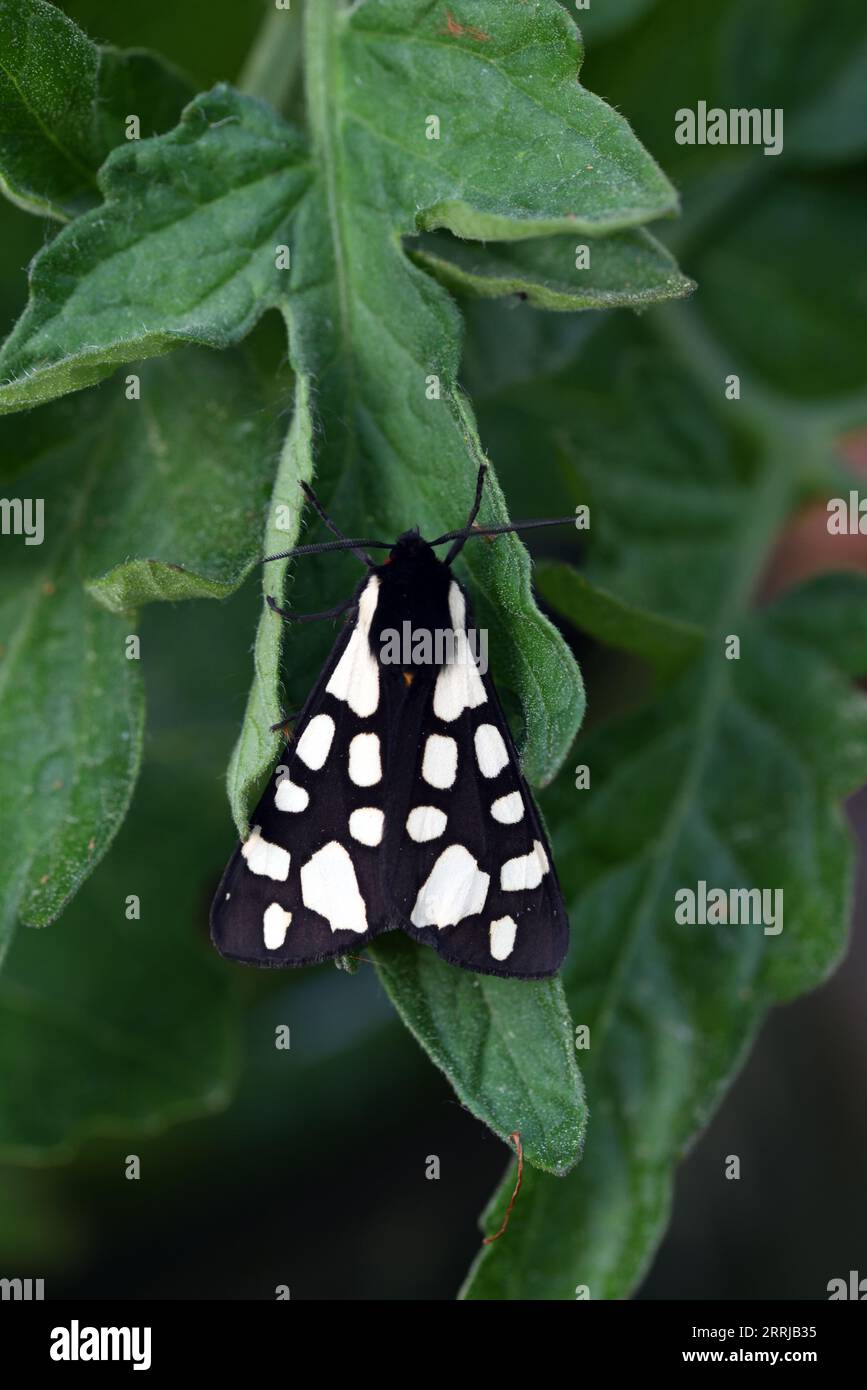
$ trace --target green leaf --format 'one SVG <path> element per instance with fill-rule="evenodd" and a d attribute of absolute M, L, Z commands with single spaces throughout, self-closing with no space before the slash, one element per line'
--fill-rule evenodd
<path fill-rule="evenodd" d="M 485 404 L 484 423 L 503 462 L 510 491 L 528 508 L 543 482 L 547 489 L 544 506 L 556 515 L 581 503 L 589 508 L 585 579 L 624 608 L 703 630 L 731 565 L 731 537 L 747 506 L 755 452 L 743 433 L 724 430 L 690 375 L 670 360 L 640 323 L 621 319 L 581 342 L 550 376 L 519 381 L 506 380 Z M 560 466 L 540 481 L 525 463 L 533 452 L 554 458 Z"/>
<path fill-rule="evenodd" d="M 595 787 L 583 803 L 580 838 L 570 834 L 559 858 L 571 898 L 573 945 L 564 979 L 574 1019 L 590 1027 L 590 1050 L 581 1055 L 593 1121 L 582 1169 L 561 1184 L 530 1174 L 510 1225 L 508 1248 L 489 1247 L 479 1256 L 467 1293 L 472 1298 L 572 1298 L 577 1284 L 588 1284 L 592 1298 L 622 1298 L 639 1278 L 663 1228 L 671 1198 L 671 1169 L 740 1060 L 769 1004 L 820 984 L 842 952 L 850 900 L 852 847 L 838 801 L 867 775 L 867 701 L 849 687 L 850 672 L 867 673 L 867 583 L 853 577 L 821 582 L 761 617 L 740 618 L 742 660 L 726 662 L 721 644 L 662 702 L 588 740 L 581 749 Z M 754 925 L 676 925 L 675 892 L 704 880 L 711 887 L 783 890 L 783 929 L 775 936 Z M 577 793 L 563 792 L 558 822 L 565 833 Z M 509 1177 L 485 1218 L 485 1230 L 495 1229 Z M 822 619 L 832 612 L 840 641 L 823 641 Z"/>
<path fill-rule="evenodd" d="M 380 279 L 392 260 L 391 233 L 446 225 L 461 234 L 512 239 L 554 231 L 619 230 L 674 210 L 674 192 L 620 117 L 575 82 L 580 54 L 576 33 L 555 1 L 505 16 L 493 2 L 475 7 L 474 20 L 497 20 L 499 33 L 490 40 L 440 34 L 429 6 L 421 0 L 394 0 L 388 7 L 339 12 L 328 4 L 309 11 L 307 61 L 311 126 L 320 184 L 306 199 L 312 175 L 299 136 L 264 106 L 221 87 L 191 103 L 179 128 L 164 137 L 115 150 L 99 175 L 106 204 L 57 237 L 33 262 L 30 306 L 0 355 L 0 408 L 13 409 L 95 382 L 118 363 L 162 352 L 183 339 L 222 347 L 246 333 L 264 309 L 277 302 L 282 271 L 275 268 L 275 249 L 286 241 L 290 219 L 303 263 L 291 283 L 303 305 L 305 285 L 318 286 L 306 264 L 323 250 L 321 241 L 308 242 L 316 221 L 331 220 L 328 239 L 338 273 L 354 267 Z M 458 92 L 480 64 L 488 78 L 485 107 L 469 121 Z M 500 129 L 496 112 L 507 97 L 534 112 L 534 122 Z M 446 138 L 428 141 L 419 101 L 440 107 Z M 409 122 L 415 134 L 408 146 L 395 145 L 391 132 Z M 371 99 L 368 85 L 386 71 L 393 76 Z M 369 201 L 370 184 L 381 187 L 379 216 Z M 454 159 L 461 161 L 460 198 L 455 197 Z M 340 221 L 334 221 L 336 188 L 341 187 Z"/>
<path fill-rule="evenodd" d="M 180 125 L 168 135 L 114 150 L 98 176 L 107 203 L 60 232 L 32 263 L 30 304 L 0 354 L 0 372 L 8 383 L 0 389 L 0 409 L 14 410 L 99 381 L 118 364 L 156 355 L 187 342 L 222 348 L 244 336 L 278 298 L 280 273 L 275 266 L 275 248 L 285 237 L 287 215 L 309 181 L 297 135 L 256 102 L 221 87 L 186 108 Z"/>
<path fill-rule="evenodd" d="M 241 350 L 224 357 L 188 349 L 172 370 L 161 361 L 139 368 L 141 399 L 128 401 L 122 382 L 0 422 L 0 479 L 18 498 L 45 499 L 45 541 L 38 547 L 11 535 L 5 542 L 0 722 L 9 753 L 5 770 L 4 895 L 0 941 L 6 943 L 17 915 L 38 926 L 54 918 L 100 859 L 125 813 L 139 765 L 143 712 L 138 660 L 126 658 L 126 637 L 140 634 L 133 607 L 151 600 L 225 596 L 236 588 L 259 558 L 261 516 L 267 501 L 275 434 L 258 378 Z M 185 384 L 184 397 L 177 396 L 178 365 Z M 244 511 L 236 504 L 239 485 L 244 492 Z"/>
<path fill-rule="evenodd" d="M 95 435 L 113 431 L 119 444 L 116 464 L 102 481 L 99 510 L 88 549 L 88 589 L 104 606 L 117 612 L 157 600 L 227 597 L 261 560 L 261 525 L 267 506 L 277 444 L 271 400 L 251 362 L 241 348 L 220 355 L 190 348 L 172 363 L 158 359 L 139 368 L 140 400 L 128 401 L 119 380 L 75 401 L 88 404 L 88 420 L 80 419 L 75 430 L 74 450 L 92 448 Z M 183 394 L 177 393 L 179 370 L 184 383 Z"/>
<path fill-rule="evenodd" d="M 558 435 L 575 495 L 590 508 L 590 543 L 587 578 L 624 603 L 677 622 L 704 627 L 730 572 L 733 527 L 739 523 L 749 499 L 749 479 L 755 462 L 749 446 L 738 434 L 722 431 L 691 379 L 651 350 L 638 353 L 612 334 L 609 338 L 610 353 L 599 340 L 574 397 L 569 431 Z M 597 387 L 607 372 L 610 380 L 606 395 L 600 398 Z M 642 413 L 635 412 L 635 400 L 642 400 Z"/>
<path fill-rule="evenodd" d="M 447 292 L 408 258 L 401 240 L 426 228 L 515 242 L 552 233 L 601 236 L 625 232 L 676 208 L 676 195 L 621 116 L 577 84 L 581 49 L 576 30 L 554 0 L 506 9 L 490 0 L 441 16 L 424 0 L 393 0 L 381 5 L 307 7 L 304 56 L 310 144 L 262 104 L 221 86 L 192 102 L 171 134 L 115 149 L 98 175 L 105 203 L 62 231 L 33 261 L 30 304 L 0 355 L 0 406 L 11 411 L 97 382 L 121 363 L 159 355 L 183 343 L 225 348 L 242 338 L 269 307 L 278 306 L 286 320 L 297 399 L 264 530 L 267 553 L 291 546 L 299 528 L 299 480 L 315 471 L 323 499 L 346 531 L 393 536 L 415 522 L 429 535 L 463 522 L 483 453 L 469 405 L 457 385 L 461 321 Z M 484 989 L 493 1040 L 479 1055 L 480 1026 L 461 1035 L 451 972 L 438 970 L 418 984 L 394 973 L 390 984 L 473 1108 L 501 1133 L 525 1126 L 531 1161 L 562 1172 L 578 1157 L 584 1110 L 566 1014 L 557 985 L 511 991 L 465 981 L 459 989 Z M 583 687 L 569 649 L 532 600 L 529 558 L 517 538 L 505 537 L 463 552 L 478 608 L 491 629 L 494 667 L 519 697 L 525 722 L 523 764 L 530 779 L 544 784 L 562 763 L 584 711 Z M 229 778 L 234 815 L 241 830 L 279 745 L 269 726 L 279 718 L 280 625 L 266 610 L 256 638 L 254 686 Z M 153 587 L 134 537 L 131 555 L 88 577 L 104 602 L 202 592 L 237 582 L 246 551 L 216 576 L 193 546 L 195 582 L 160 571 Z M 633 237 L 642 264 L 620 262 L 611 279 L 646 276 L 639 289 L 671 292 L 674 267 L 646 239 Z M 522 1095 L 507 1043 L 511 1026 L 534 1061 L 533 1097 Z M 505 502 L 491 469 L 481 520 L 505 520 Z M 280 592 L 286 565 L 275 562 L 266 573 L 267 591 Z M 292 636 L 290 679 L 308 645 Z M 440 117 L 439 140 L 429 140 L 428 112 Z M 180 532 L 189 541 L 189 509 L 180 509 Z M 161 537 L 162 560 L 177 538 Z M 498 1001 L 509 994 L 511 1025 Z M 471 111 L 465 101 L 469 87 L 479 94 Z"/>
<path fill-rule="evenodd" d="M 49 499 L 44 518 L 44 543 L 28 545 L 23 535 L 5 537 L 4 585 L 0 608 L 0 736 L 5 750 L 0 818 L 0 955 L 5 950 L 17 917 L 33 926 L 52 922 L 104 854 L 126 812 L 139 764 L 142 733 L 143 705 L 138 662 L 126 659 L 125 638 L 135 628 L 133 619 L 119 619 L 98 608 L 81 587 L 87 559 L 82 535 L 99 504 L 99 484 L 113 440 L 107 439 L 60 486 L 51 462 L 30 474 L 19 500 Z"/>
<path fill-rule="evenodd" d="M 816 444 L 775 401 L 747 388 L 744 414 L 734 417 L 718 399 L 724 372 L 690 311 L 665 311 L 654 334 L 652 319 L 598 332 L 554 378 L 508 390 L 510 411 L 501 427 L 513 438 L 516 467 L 525 456 L 524 439 L 546 429 L 562 450 L 564 492 L 590 505 L 586 580 L 561 566 L 541 570 L 540 586 L 556 607 L 602 640 L 657 660 L 674 654 L 664 688 L 627 717 L 611 720 L 581 742 L 579 757 L 590 770 L 590 790 L 577 791 L 562 780 L 543 803 L 570 906 L 572 946 L 564 977 L 572 1018 L 590 1028 L 590 1048 L 580 1055 L 592 1118 L 582 1169 L 559 1184 L 530 1173 L 509 1227 L 509 1247 L 484 1249 L 464 1290 L 470 1298 L 573 1298 L 577 1284 L 588 1284 L 593 1298 L 626 1297 L 644 1271 L 667 1218 L 674 1165 L 711 1111 L 771 1004 L 819 984 L 840 956 L 850 909 L 852 851 L 839 801 L 867 772 L 867 701 L 849 683 L 867 670 L 867 583 L 857 578 L 824 579 L 765 610 L 751 608 L 755 585 L 802 488 L 800 454 Z M 784 930 L 766 935 L 761 926 L 686 926 L 675 922 L 675 892 L 703 881 L 710 887 L 783 890 Z M 509 1173 L 484 1216 L 485 1230 L 496 1229 L 511 1190 Z M 740 637 L 740 659 L 726 659 L 729 635 Z"/>
<path fill-rule="evenodd" d="M 767 0 L 759 15 L 749 0 L 735 0 L 725 30 L 726 72 L 734 106 L 755 106 L 757 89 L 762 93 L 760 105 L 783 108 L 785 115 L 785 148 L 787 156 L 811 162 L 856 159 L 867 153 L 867 14 L 860 0 L 839 0 L 835 7 L 833 24 L 817 26 L 815 10 L 809 0 Z"/>
<path fill-rule="evenodd" d="M 201 795 L 203 782 L 182 756 L 145 774 L 132 813 L 110 855 L 54 932 L 19 932 L 0 980 L 0 1161 L 20 1163 L 57 1162 L 93 1136 L 150 1137 L 168 1125 L 219 1110 L 228 1103 L 238 1064 L 238 1001 L 229 972 L 213 958 L 205 938 L 190 930 L 201 911 L 202 866 L 211 862 L 219 824 L 219 803 Z M 140 898 L 140 920 L 128 920 L 126 912 L 130 893 Z"/>
<path fill-rule="evenodd" d="M 862 158 L 867 146 L 867 15 L 860 0 L 838 0 L 832 24 L 816 25 L 816 11 L 810 0 L 768 0 L 758 7 L 752 0 L 722 0 L 703 9 L 699 20 L 694 0 L 657 0 L 647 13 L 618 35 L 617 42 L 591 48 L 594 86 L 614 105 L 624 109 L 639 136 L 675 175 L 687 212 L 696 212 L 695 202 L 714 195 L 727 173 L 739 173 L 760 186 L 793 165 L 836 164 Z M 695 111 L 700 100 L 710 108 L 783 110 L 783 155 L 765 157 L 761 146 L 678 144 L 674 137 L 676 112 L 684 107 Z M 749 207 L 749 188 L 742 205 Z M 659 88 L 664 71 L 664 95 Z"/>
<path fill-rule="evenodd" d="M 867 301 L 867 286 L 853 271 L 860 257 L 867 203 L 864 176 L 849 174 L 781 177 L 739 213 L 696 258 L 696 274 L 702 286 L 702 307 L 727 352 L 773 387 L 793 397 L 832 398 L 864 387 L 863 324 Z M 806 255 L 810 258 L 810 275 L 803 274 Z M 794 224 L 799 228 L 797 240 L 788 234 Z M 768 245 L 776 247 L 773 259 L 767 256 Z"/>
<path fill-rule="evenodd" d="M 480 452 L 469 410 L 457 393 L 458 322 L 447 298 L 400 253 L 394 237 L 423 225 L 517 238 L 552 230 L 617 230 L 674 209 L 673 191 L 619 116 L 575 83 L 580 51 L 575 31 L 554 1 L 513 15 L 492 4 L 475 7 L 472 25 L 454 32 L 459 16 L 443 27 L 421 0 L 396 0 L 388 6 L 343 12 L 326 5 L 308 11 L 306 61 L 316 181 L 297 134 L 263 107 L 222 87 L 194 102 L 171 135 L 114 152 L 100 175 L 107 204 L 59 236 L 33 263 L 31 305 L 2 351 L 0 396 L 8 409 L 98 380 L 120 361 L 162 352 L 183 339 L 222 346 L 242 336 L 266 307 L 281 301 L 289 323 L 293 365 L 316 388 L 319 413 L 329 424 L 318 466 L 329 494 L 352 465 L 352 490 L 342 509 L 344 525 L 366 519 L 354 498 L 372 496 L 366 473 L 389 498 L 374 519 L 399 531 L 410 517 L 437 530 L 458 520 Z M 518 684 L 527 717 L 528 774 L 544 782 L 562 759 L 584 708 L 580 684 L 563 645 L 532 605 L 526 557 L 515 541 L 503 541 L 492 559 L 476 552 L 470 560 L 477 586 L 493 610 L 506 611 L 503 663 Z M 238 822 L 276 749 L 265 728 L 276 720 L 278 643 L 263 626 L 257 646 L 257 685 L 231 779 Z M 457 93 L 480 64 L 488 79 L 484 108 L 469 122 Z M 534 124 L 500 130 L 497 113 L 506 96 L 535 113 Z M 418 112 L 420 98 L 441 111 L 446 139 L 431 142 Z M 435 461 L 427 488 L 407 487 L 413 462 L 422 455 Z M 415 123 L 409 146 L 394 143 L 395 107 Z M 432 371 L 443 382 L 440 402 L 428 410 L 424 387 Z M 369 82 L 387 69 L 393 76 L 374 103 L 367 95 Z M 292 274 L 276 269 L 275 250 L 291 245 Z M 480 153 L 486 121 L 499 156 Z M 406 380 L 410 396 L 383 388 L 387 380 Z M 491 517 L 503 518 L 502 498 L 492 489 Z M 454 158 L 461 159 L 460 198 L 455 196 Z M 498 174 L 500 157 L 513 171 L 508 186 Z M 558 677 L 556 690 L 537 675 Z"/>
<path fill-rule="evenodd" d="M 428 278 L 413 269 L 396 244 L 395 235 L 436 222 L 443 205 L 444 175 L 421 125 L 417 132 L 417 149 L 393 148 L 391 118 L 383 105 L 374 112 L 365 96 L 368 78 L 387 61 L 400 76 L 388 84 L 388 101 L 419 110 L 419 92 L 443 80 L 438 48 L 443 46 L 425 6 L 397 4 L 375 12 L 387 30 L 368 31 L 371 12 L 357 9 L 347 20 L 323 7 L 308 12 L 306 67 L 314 159 L 322 177 L 301 206 L 295 227 L 294 293 L 287 299 L 293 362 L 316 384 L 318 413 L 329 423 L 316 461 L 326 500 L 346 528 L 394 535 L 414 521 L 430 535 L 463 520 L 481 453 L 472 419 L 457 389 L 458 325 L 450 302 Z M 523 549 L 512 540 L 465 552 L 476 592 L 495 615 L 503 670 L 523 701 L 526 725 L 525 766 L 530 777 L 545 782 L 563 759 L 583 710 L 583 694 L 566 649 L 532 605 L 528 568 Z M 513 220 L 503 235 L 523 236 L 531 225 L 517 216 L 490 170 L 475 161 L 473 197 L 479 214 Z M 502 33 L 491 51 L 495 81 L 503 62 L 510 73 L 515 59 L 511 20 L 500 15 Z M 553 206 L 549 187 L 536 187 L 537 231 Z M 464 62 L 477 63 L 471 48 L 488 42 L 470 37 L 454 40 Z M 484 517 L 494 520 L 506 515 L 494 485 Z M 425 390 L 432 372 L 440 380 L 440 400 L 429 399 Z M 457 113 L 449 126 L 451 140 L 463 135 Z M 560 129 L 568 161 L 572 132 Z M 329 275 L 322 274 L 323 248 L 328 248 Z M 484 15 L 474 13 L 474 25 L 484 32 Z M 405 392 L 389 389 L 397 380 L 407 383 Z M 420 458 L 426 461 L 426 477 L 418 477 Z M 424 79 L 420 74 L 421 54 L 427 54 Z"/>
<path fill-rule="evenodd" d="M 685 297 L 695 285 L 679 272 L 673 258 L 650 234 L 641 229 L 596 239 L 582 245 L 591 258 L 587 269 L 576 269 L 576 244 L 574 238 L 557 237 L 523 242 L 474 244 L 457 240 L 442 233 L 426 233 L 407 247 L 414 261 L 450 289 L 487 298 L 517 294 L 538 308 L 563 311 L 625 307 L 638 308 L 662 300 Z"/>
<path fill-rule="evenodd" d="M 696 625 L 667 618 L 625 603 L 611 593 L 592 584 L 570 565 L 544 563 L 537 566 L 537 586 L 542 596 L 554 610 L 583 632 L 606 644 L 631 652 L 647 661 L 661 677 L 668 678 L 679 672 L 695 658 L 704 640 L 703 630 Z"/>
<path fill-rule="evenodd" d="M 284 622 L 264 604 L 256 635 L 254 653 L 254 678 L 249 694 L 242 729 L 231 758 L 227 778 L 230 805 L 240 838 L 245 839 L 249 831 L 248 812 L 257 802 L 283 741 L 274 727 L 284 715 L 279 698 Z M 309 384 L 304 376 L 296 377 L 295 411 L 277 469 L 265 533 L 264 552 L 266 556 L 290 548 L 297 538 L 302 500 L 299 483 L 312 480 L 312 425 Z M 263 594 L 281 593 L 289 561 L 283 560 L 266 565 L 263 575 Z"/>
<path fill-rule="evenodd" d="M 706 176 L 710 166 L 708 146 L 682 145 L 675 140 L 675 113 L 686 106 L 695 110 L 699 100 L 726 108 L 736 104 L 729 86 L 729 68 L 721 56 L 726 50 L 726 32 L 732 11 L 732 0 L 721 0 L 712 6 L 705 6 L 698 21 L 694 0 L 657 0 L 620 32 L 615 42 L 590 47 L 594 85 L 614 107 L 623 110 L 641 140 L 655 152 L 676 181 L 688 213 L 690 206 L 690 179 Z M 712 147 L 713 170 L 718 173 L 752 156 L 741 147 L 717 146 Z M 754 10 L 753 46 L 767 53 L 761 13 Z M 752 91 L 748 105 L 762 104 Z M 770 166 L 775 161 L 761 157 L 760 163 Z"/>
<path fill-rule="evenodd" d="M 676 211 L 677 200 L 670 183 L 634 138 L 627 121 L 577 82 L 583 52 L 577 27 L 553 0 L 530 5 L 505 7 L 493 0 L 457 4 L 444 15 L 425 0 L 392 0 L 389 4 L 357 6 L 335 25 L 329 17 L 318 21 L 334 31 L 325 60 L 341 67 L 351 81 L 334 89 L 340 100 L 345 143 L 350 160 L 360 151 L 369 167 L 372 155 L 378 177 L 392 183 L 418 228 L 445 227 L 462 237 L 516 239 L 561 231 L 594 232 L 621 230 Z M 440 117 L 440 139 L 427 138 L 427 113 Z"/>
<path fill-rule="evenodd" d="M 125 117 L 136 114 L 144 136 L 173 126 L 181 107 L 191 94 L 187 79 L 155 56 L 142 51 L 123 52 L 94 45 L 69 17 L 44 0 L 0 0 L 0 101 L 4 113 L 0 136 L 0 191 L 25 210 L 65 221 L 99 201 L 96 171 L 110 150 L 126 138 Z"/>
<path fill-rule="evenodd" d="M 563 1175 L 580 1159 L 586 1124 L 586 1109 L 571 1023 L 560 980 L 531 982 L 503 980 L 454 969 L 398 933 L 382 940 L 371 952 L 383 983 L 403 1021 L 446 1077 L 465 1106 L 505 1141 L 517 1130 L 527 1162 L 547 1172 Z"/>
<path fill-rule="evenodd" d="M 195 93 L 190 77 L 158 54 L 141 49 L 120 50 L 111 46 L 99 46 L 98 88 L 94 106 L 95 127 L 97 134 L 96 168 L 112 150 L 127 141 L 127 118 L 132 115 L 138 116 L 141 138 L 145 139 L 166 132 L 176 125 L 183 109 Z"/>
<path fill-rule="evenodd" d="M 188 348 L 174 364 L 158 361 L 140 365 L 135 375 L 140 396 L 128 400 L 126 384 L 121 379 L 83 396 L 51 403 L 25 416 L 0 421 L 1 478 L 8 480 L 50 459 L 52 481 L 66 488 L 65 473 L 80 479 L 89 458 L 101 457 L 100 475 L 80 534 L 81 573 L 90 592 L 108 610 L 119 613 L 151 601 L 224 596 L 234 591 L 259 560 L 261 520 L 267 503 L 276 441 L 268 394 L 245 352 L 239 349 L 221 356 Z M 63 506 L 49 498 L 47 505 L 55 510 L 55 523 L 63 527 Z M 179 375 L 184 380 L 184 395 L 177 394 Z"/>

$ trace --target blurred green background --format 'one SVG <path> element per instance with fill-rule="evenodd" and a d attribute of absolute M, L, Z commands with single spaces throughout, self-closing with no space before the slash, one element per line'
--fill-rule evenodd
<path fill-rule="evenodd" d="M 506 1150 L 465 1112 L 395 1018 L 368 964 L 351 977 L 328 966 L 264 979 L 215 959 L 207 941 L 207 909 L 234 838 L 222 781 L 247 694 L 259 593 L 254 580 L 226 604 L 152 605 L 140 620 L 149 707 L 145 768 L 130 815 L 108 857 L 59 924 L 15 946 L 18 977 L 45 966 L 54 936 L 64 935 L 63 950 L 92 960 L 96 988 L 117 994 L 119 1009 L 188 1009 L 183 1064 L 225 1078 L 200 1108 L 213 1113 L 178 1121 L 164 1133 L 86 1137 L 45 1167 L 20 1154 L 0 1169 L 0 1273 L 46 1278 L 50 1297 L 272 1298 L 281 1283 L 298 1299 L 451 1299 L 477 1247 L 476 1217 L 506 1163 Z M 594 0 L 591 14 L 578 16 L 589 47 L 582 81 L 621 109 L 682 192 L 685 217 L 662 234 L 697 281 L 723 336 L 773 385 L 820 396 L 864 383 L 864 131 L 852 131 L 851 74 L 827 30 L 834 22 L 797 3 L 715 5 L 674 0 Z M 772 1015 L 740 1079 L 681 1169 L 672 1225 L 639 1296 L 651 1298 L 823 1298 L 827 1279 L 867 1265 L 867 1212 L 862 1196 L 867 1156 L 867 1026 L 863 1009 L 867 884 L 861 873 L 853 950 L 835 979 L 813 995 Z M 562 482 L 538 468 L 539 411 L 526 398 L 552 399 L 566 416 L 599 315 L 545 316 L 517 303 L 468 305 L 466 383 L 514 514 L 538 515 L 570 503 Z M 120 6 L 108 0 L 71 0 L 62 7 L 96 40 L 157 49 L 190 73 L 199 88 L 237 76 L 265 8 L 254 0 L 152 0 Z M 697 101 L 785 106 L 793 153 L 773 162 L 751 151 L 676 146 L 673 111 Z M 0 316 L 10 325 L 24 304 L 26 263 L 51 230 L 5 203 L 0 208 Z M 641 675 L 631 664 L 575 636 L 595 721 L 633 695 Z M 799 532 L 780 555 L 773 581 L 824 563 L 811 532 Z M 273 379 L 275 410 L 287 398 L 279 333 L 264 323 L 255 344 Z M 144 948 L 152 964 L 150 996 L 136 998 L 135 960 Z M 741 1155 L 742 1179 L 721 1192 L 720 1172 L 726 1154 Z M 135 890 L 149 906 L 142 923 L 124 921 L 122 903 Z M 849 807 L 862 844 L 867 838 L 867 795 Z M 533 544 L 537 555 L 575 555 L 569 539 Z M 641 324 L 623 312 L 611 331 L 640 342 Z M 290 1051 L 274 1049 L 274 1028 L 285 1022 L 293 1031 Z M 143 1161 L 140 1182 L 123 1176 L 129 1153 Z M 429 1154 L 441 1157 L 441 1181 L 424 1178 Z M 294 695 L 313 674 L 295 672 L 288 683 Z M 131 1060 L 118 1054 L 118 1086 Z"/>

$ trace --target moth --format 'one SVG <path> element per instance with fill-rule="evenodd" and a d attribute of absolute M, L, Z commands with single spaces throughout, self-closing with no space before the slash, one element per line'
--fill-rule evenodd
<path fill-rule="evenodd" d="M 451 568 L 468 539 L 558 522 L 541 521 L 484 527 L 475 525 L 484 486 L 484 465 L 478 473 L 474 503 L 465 526 L 427 542 L 415 529 L 390 542 L 346 538 L 304 484 L 305 495 L 337 539 L 298 547 L 268 560 L 349 548 L 367 571 L 351 600 L 323 614 L 293 615 L 267 599 L 276 614 L 296 621 L 347 615 L 347 620 L 295 725 L 292 737 L 251 819 L 251 832 L 231 856 L 210 912 L 212 941 L 223 957 L 257 966 L 303 966 L 359 951 L 381 933 L 399 928 L 453 965 L 483 974 L 524 979 L 544 978 L 557 972 L 568 947 L 568 920 L 549 846 L 493 682 L 478 657 L 470 598 Z M 394 644 L 394 634 L 443 634 L 441 641 Z M 367 550 L 389 550 L 382 563 L 374 563 Z M 435 550 L 451 543 L 442 560 Z"/>

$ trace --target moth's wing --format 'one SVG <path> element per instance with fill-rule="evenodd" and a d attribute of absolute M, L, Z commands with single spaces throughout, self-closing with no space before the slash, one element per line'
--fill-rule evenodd
<path fill-rule="evenodd" d="M 380 695 L 377 665 L 369 649 L 368 630 L 376 599 L 376 581 L 371 579 L 361 588 L 357 610 L 340 635 L 251 820 L 251 837 L 237 848 L 226 869 L 211 910 L 211 938 L 222 955 L 239 962 L 267 966 L 302 966 L 356 951 L 389 926 L 380 846 L 384 822 L 388 740 L 383 736 L 384 705 Z"/>
<path fill-rule="evenodd" d="M 416 700 L 408 700 L 401 738 L 407 768 L 396 784 L 386 846 L 389 889 L 400 924 L 413 938 L 433 946 L 447 962 L 481 973 L 526 979 L 547 977 L 557 972 L 568 949 L 569 923 L 547 838 L 527 783 L 492 678 L 466 666 L 466 690 L 454 667 L 449 690 L 437 696 L 436 680 L 419 684 Z"/>

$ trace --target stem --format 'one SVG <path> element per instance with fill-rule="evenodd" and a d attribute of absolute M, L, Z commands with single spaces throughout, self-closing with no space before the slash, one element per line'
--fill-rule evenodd
<path fill-rule="evenodd" d="M 304 59 L 308 125 L 315 154 L 326 161 L 327 169 L 332 168 L 336 161 L 331 105 L 332 91 L 331 75 L 335 65 L 335 27 L 339 12 L 343 7 L 339 0 L 311 0 L 306 9 L 304 20 Z"/>
<path fill-rule="evenodd" d="M 285 112 L 300 69 L 302 47 L 300 11 L 302 0 L 294 0 L 291 10 L 273 9 L 274 0 L 267 1 L 273 7 L 265 16 L 245 60 L 236 84 L 240 91 L 266 101 L 281 113 Z M 324 0 L 312 0 L 311 9 L 323 5 Z"/>
<path fill-rule="evenodd" d="M 333 254 L 337 310 L 336 334 L 345 367 L 345 380 L 341 405 L 347 419 L 354 419 L 359 392 L 353 334 L 350 255 L 346 221 L 345 168 L 340 132 L 337 127 L 339 102 L 338 26 L 347 9 L 341 0 L 312 0 L 305 11 L 304 34 L 304 64 L 308 127 L 314 162 L 321 178 Z M 351 466 L 355 453 L 355 430 L 348 427 L 344 432 L 344 468 Z"/>

